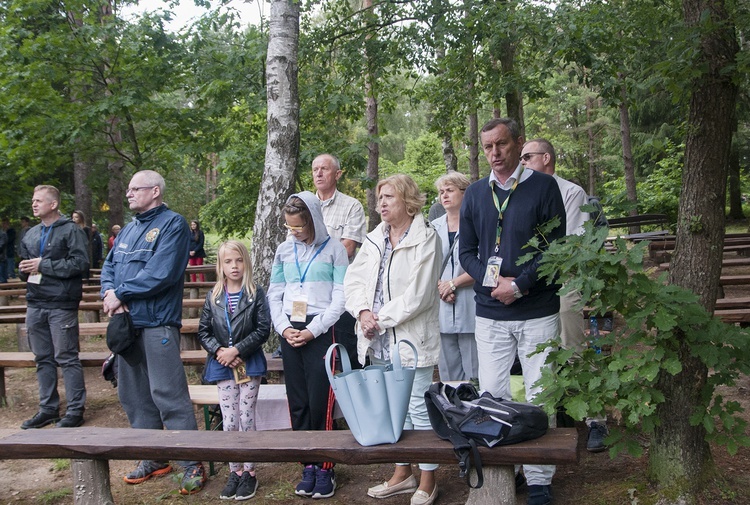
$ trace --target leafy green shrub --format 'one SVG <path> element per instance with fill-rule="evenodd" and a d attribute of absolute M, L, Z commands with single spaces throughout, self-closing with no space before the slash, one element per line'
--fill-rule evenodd
<path fill-rule="evenodd" d="M 582 303 L 592 308 L 595 315 L 614 310 L 622 315 L 626 325 L 599 339 L 601 346 L 612 345 L 612 354 L 597 354 L 590 348 L 579 355 L 570 350 L 552 350 L 549 360 L 554 370 L 546 370 L 541 380 L 543 391 L 537 398 L 551 414 L 557 405 L 562 405 L 568 414 L 579 420 L 614 410 L 620 412 L 624 431 L 613 431 L 609 439 L 613 456 L 624 450 L 639 456 L 642 450 L 635 437 L 642 435 L 652 436 L 658 423 L 657 406 L 666 400 L 656 384 L 661 374 L 678 374 L 683 370 L 679 352 L 681 342 L 686 343 L 691 357 L 698 358 L 710 371 L 701 395 L 703 402 L 696 406 L 689 422 L 694 426 L 703 425 L 709 439 L 722 444 L 733 454 L 742 446 L 750 445 L 750 438 L 745 433 L 746 423 L 736 414 L 743 410 L 737 402 L 724 400 L 715 390 L 720 385 L 734 385 L 738 375 L 750 373 L 750 331 L 728 325 L 706 312 L 695 294 L 681 287 L 667 284 L 666 272 L 653 279 L 644 268 L 643 260 L 647 245 L 645 241 L 630 248 L 624 239 L 616 239 L 613 252 L 600 247 L 608 234 L 606 229 L 596 229 L 587 222 L 585 235 L 567 237 L 551 244 L 545 253 L 539 269 L 539 276 L 565 283 L 565 290 L 576 290 L 582 293 Z"/>

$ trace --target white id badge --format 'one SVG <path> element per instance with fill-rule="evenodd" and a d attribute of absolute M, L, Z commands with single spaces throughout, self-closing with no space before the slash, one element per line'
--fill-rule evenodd
<path fill-rule="evenodd" d="M 497 256 L 491 256 L 488 260 L 485 274 L 483 279 L 482 286 L 487 287 L 493 288 L 497 286 L 498 279 L 500 274 L 500 270 L 502 263 L 502 258 Z"/>
<path fill-rule="evenodd" d="M 292 304 L 292 311 L 290 319 L 291 322 L 306 322 L 308 301 L 306 294 L 299 294 L 294 297 Z"/>
<path fill-rule="evenodd" d="M 36 273 L 30 274 L 27 279 L 27 283 L 36 284 L 40 284 L 42 279 L 42 274 L 37 272 Z"/>

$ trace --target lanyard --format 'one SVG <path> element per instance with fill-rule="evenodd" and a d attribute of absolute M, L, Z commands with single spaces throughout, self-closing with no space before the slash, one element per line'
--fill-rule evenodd
<path fill-rule="evenodd" d="M 50 235 L 52 230 L 52 226 L 46 227 L 42 224 L 41 229 L 40 245 L 40 249 L 39 258 L 43 257 L 44 250 L 45 248 L 46 242 Z"/>
<path fill-rule="evenodd" d="M 294 243 L 294 247 L 295 261 L 298 272 L 300 276 L 300 288 L 302 288 L 302 285 L 306 277 L 308 271 L 311 265 L 315 259 L 323 249 L 326 245 L 330 239 L 330 235 L 322 244 L 317 250 L 313 256 L 309 261 L 305 269 L 304 274 L 301 270 L 300 265 L 298 259 L 298 253 L 296 243 Z"/>
<path fill-rule="evenodd" d="M 225 286 L 225 299 L 226 297 L 225 315 L 228 331 L 229 336 L 228 347 L 233 347 L 233 339 L 230 318 L 230 314 L 233 314 L 234 310 L 231 305 L 229 294 Z M 239 297 L 237 303 L 239 306 L 239 302 L 242 296 L 242 291 L 240 291 Z"/>
<path fill-rule="evenodd" d="M 511 194 L 512 194 L 518 185 L 522 176 L 525 167 L 522 166 L 521 171 L 510 189 L 506 198 L 502 204 L 499 203 L 498 197 L 494 190 L 495 182 L 494 180 L 490 180 L 490 185 L 494 204 L 498 212 L 498 218 L 496 231 L 495 254 L 498 254 L 500 247 L 503 214 L 507 208 Z"/>

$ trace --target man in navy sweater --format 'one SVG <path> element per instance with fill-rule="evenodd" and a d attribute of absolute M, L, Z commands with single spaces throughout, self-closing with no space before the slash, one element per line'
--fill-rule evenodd
<path fill-rule="evenodd" d="M 466 189 L 461 211 L 459 253 L 462 266 L 475 279 L 476 307 L 476 337 L 479 360 L 479 387 L 498 397 L 510 398 L 510 370 L 517 352 L 522 365 L 527 401 L 531 401 L 540 389 L 534 386 L 541 374 L 548 352 L 529 356 L 539 344 L 555 338 L 558 334 L 560 300 L 557 292 L 560 286 L 538 279 L 537 270 L 542 253 L 538 250 L 532 260 L 516 265 L 518 258 L 534 250 L 527 246 L 528 241 L 538 235 L 540 226 L 558 217 L 560 224 L 545 236 L 542 243 L 564 237 L 566 228 L 565 207 L 556 182 L 551 176 L 525 169 L 520 162 L 520 155 L 524 142 L 517 123 L 511 118 L 491 119 L 481 130 L 482 148 L 491 168 L 490 176 L 473 183 Z M 551 503 L 551 481 L 556 468 L 551 465 L 524 465 L 524 473 L 529 486 L 528 505 L 547 505 Z"/>

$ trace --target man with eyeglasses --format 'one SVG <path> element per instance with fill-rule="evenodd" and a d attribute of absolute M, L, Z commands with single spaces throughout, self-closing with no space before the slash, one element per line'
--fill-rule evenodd
<path fill-rule="evenodd" d="M 517 353 L 522 365 L 527 401 L 531 402 L 540 390 L 534 385 L 540 378 L 549 351 L 534 354 L 538 345 L 557 337 L 560 305 L 557 293 L 559 287 L 538 278 L 537 269 L 542 253 L 527 246 L 528 242 L 539 234 L 538 228 L 558 217 L 561 223 L 539 242 L 543 243 L 565 236 L 566 218 L 562 198 L 554 179 L 548 175 L 525 169 L 519 161 L 524 140 L 517 122 L 508 118 L 497 118 L 486 122 L 481 131 L 481 145 L 491 168 L 490 175 L 472 184 L 465 190 L 460 219 L 459 257 L 463 267 L 475 280 L 476 319 L 475 332 L 479 362 L 479 386 L 497 397 L 510 398 L 510 371 Z M 527 505 L 547 505 L 551 503 L 551 481 L 555 471 L 555 465 L 524 465 L 523 470 L 528 486 Z M 535 253 L 533 259 L 517 266 L 518 258 L 528 253 Z"/>
<path fill-rule="evenodd" d="M 578 185 L 559 177 L 555 172 L 556 160 L 556 155 L 554 147 L 548 140 L 540 138 L 527 141 L 522 150 L 521 161 L 526 168 L 551 175 L 557 183 L 565 205 L 566 213 L 566 235 L 583 234 L 583 224 L 590 219 L 590 213 L 581 211 L 581 207 L 589 202 L 586 191 Z M 577 292 L 570 292 L 560 297 L 560 336 L 563 347 L 581 353 L 586 347 L 585 327 L 582 308 L 577 310 L 573 308 L 581 301 L 581 294 Z M 587 451 L 592 452 L 603 452 L 606 448 L 604 440 L 608 434 L 606 423 L 606 416 L 602 418 L 587 418 L 586 423 L 589 429 L 587 440 Z"/>
<path fill-rule="evenodd" d="M 366 237 L 366 221 L 363 206 L 357 199 L 342 193 L 337 188 L 337 184 L 342 174 L 339 160 L 331 154 L 320 154 L 312 162 L 312 174 L 317 196 L 321 203 L 321 208 L 325 225 L 329 234 L 334 240 L 339 240 L 345 247 L 351 264 L 357 250 Z M 357 339 L 355 331 L 355 320 L 346 310 L 334 326 L 334 336 L 337 342 L 342 343 L 346 348 L 350 356 L 352 368 L 362 368 L 357 358 Z"/>
<path fill-rule="evenodd" d="M 114 248 L 108 254 L 102 269 L 101 280 L 104 312 L 111 315 L 128 311 L 137 333 L 135 343 L 117 357 L 118 371 L 118 395 L 132 428 L 143 429 L 198 430 L 180 353 L 180 335 L 184 273 L 189 254 L 190 231 L 186 220 L 163 204 L 165 185 L 163 177 L 155 171 L 139 171 L 132 177 L 126 193 L 130 209 L 136 212 L 133 220 L 120 231 Z M 168 462 L 142 460 L 135 469 L 124 477 L 126 483 L 139 484 L 152 477 L 164 475 L 172 471 Z M 178 462 L 185 469 L 180 488 L 181 494 L 191 494 L 201 490 L 206 478 L 202 463 L 195 461 Z"/>

